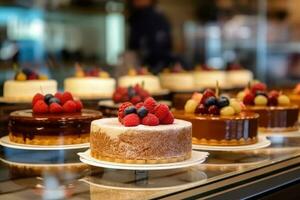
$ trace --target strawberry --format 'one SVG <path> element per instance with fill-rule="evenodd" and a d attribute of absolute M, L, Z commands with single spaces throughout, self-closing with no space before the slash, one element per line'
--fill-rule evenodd
<path fill-rule="evenodd" d="M 51 104 L 49 109 L 50 113 L 62 113 L 64 110 L 62 106 L 60 104 L 56 103 L 53 103 Z"/>
<path fill-rule="evenodd" d="M 136 126 L 140 124 L 140 119 L 137 114 L 133 113 L 131 114 L 129 114 L 124 117 L 122 121 L 124 126 L 128 126 L 126 127 L 132 126 Z"/>
<path fill-rule="evenodd" d="M 83 105 L 81 101 L 80 100 L 76 100 L 74 101 L 76 105 L 76 110 L 80 112 L 83 108 Z"/>
<path fill-rule="evenodd" d="M 118 118 L 121 123 L 122 121 L 122 120 L 124 117 L 125 116 L 124 111 L 127 107 L 132 106 L 133 106 L 133 104 L 129 102 L 124 102 L 126 103 L 122 103 L 119 107 L 118 112 Z"/>
<path fill-rule="evenodd" d="M 166 116 L 161 122 L 161 124 L 173 124 L 174 120 L 174 116 L 173 116 L 172 112 L 169 111 Z"/>
<path fill-rule="evenodd" d="M 169 111 L 169 109 L 167 105 L 165 104 L 159 104 L 155 107 L 154 112 L 155 116 L 158 117 L 158 118 L 160 121 L 164 119 L 167 115 Z"/>
<path fill-rule="evenodd" d="M 47 113 L 49 111 L 49 107 L 48 106 L 44 101 L 45 100 L 38 100 L 34 105 L 32 111 L 33 109 L 33 113 Z"/>
<path fill-rule="evenodd" d="M 64 105 L 67 101 L 71 100 L 72 102 L 73 98 L 73 97 L 71 93 L 66 91 L 66 92 L 63 93 L 61 99 L 61 104 Z"/>
<path fill-rule="evenodd" d="M 251 89 L 251 93 L 254 94 L 256 94 L 257 91 L 266 91 L 267 87 L 264 83 L 257 83 L 253 85 L 252 85 Z"/>
<path fill-rule="evenodd" d="M 72 113 L 76 112 L 77 107 L 75 102 L 73 100 L 69 100 L 63 104 L 63 108 L 64 112 L 68 113 Z"/>
<path fill-rule="evenodd" d="M 153 113 L 155 108 L 157 104 L 157 102 L 151 97 L 149 97 L 144 101 L 144 105 L 150 113 Z"/>
<path fill-rule="evenodd" d="M 32 106 L 34 106 L 37 101 L 40 100 L 44 100 L 44 95 L 43 95 L 39 93 L 38 93 L 36 94 L 35 94 L 32 100 Z"/>
<path fill-rule="evenodd" d="M 203 104 L 205 103 L 206 99 L 213 96 L 214 98 L 215 96 L 214 90 L 213 92 L 211 89 L 206 89 L 208 90 L 205 90 L 202 96 L 200 103 Z"/>
<path fill-rule="evenodd" d="M 142 120 L 142 124 L 145 125 L 151 126 L 155 126 L 159 125 L 159 120 L 154 114 L 148 113 Z"/>

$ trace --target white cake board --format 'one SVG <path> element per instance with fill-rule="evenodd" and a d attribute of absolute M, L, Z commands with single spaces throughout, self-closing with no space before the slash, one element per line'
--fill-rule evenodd
<path fill-rule="evenodd" d="M 84 163 L 94 166 L 99 167 L 114 169 L 133 170 L 160 170 L 175 169 L 188 167 L 199 164 L 204 162 L 208 156 L 209 152 L 202 152 L 192 151 L 192 155 L 190 159 L 184 161 L 172 163 L 158 164 L 132 164 L 120 163 L 104 161 L 99 160 L 94 158 L 90 156 L 90 150 L 85 151 L 77 154 L 80 156 L 80 160 Z"/>
<path fill-rule="evenodd" d="M 78 144 L 68 145 L 37 145 L 21 144 L 13 142 L 10 141 L 8 136 L 5 136 L 0 139 L 0 145 L 4 146 L 5 147 L 13 149 L 28 150 L 65 150 L 78 149 L 89 148 L 89 143 Z"/>
<path fill-rule="evenodd" d="M 281 132 L 259 132 L 259 135 L 267 137 L 271 136 L 274 137 L 300 137 L 300 130 L 296 130 L 298 131 Z"/>
<path fill-rule="evenodd" d="M 247 145 L 233 146 L 218 146 L 200 145 L 193 145 L 193 149 L 195 150 L 212 151 L 241 151 L 254 150 L 267 147 L 270 145 L 271 145 L 271 141 L 270 141 L 264 136 L 258 136 L 258 142 L 254 144 Z"/>

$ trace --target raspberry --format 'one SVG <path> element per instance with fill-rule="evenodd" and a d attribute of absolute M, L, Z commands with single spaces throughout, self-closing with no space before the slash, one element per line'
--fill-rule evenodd
<path fill-rule="evenodd" d="M 33 109 L 33 113 L 47 113 L 49 109 L 48 105 L 42 100 L 38 100 L 34 105 L 32 111 Z"/>
<path fill-rule="evenodd" d="M 160 121 L 164 119 L 167 115 L 169 111 L 169 109 L 167 105 L 165 104 L 159 104 L 155 107 L 154 112 L 155 116 L 158 117 L 158 118 Z"/>
<path fill-rule="evenodd" d="M 208 114 L 208 109 L 203 105 L 205 104 L 201 104 L 196 108 L 195 113 L 198 114 Z"/>
<path fill-rule="evenodd" d="M 63 103 L 63 108 L 64 112 L 68 113 L 72 113 L 76 112 L 76 109 L 77 107 L 75 102 L 71 100 L 68 100 L 64 105 Z"/>
<path fill-rule="evenodd" d="M 135 105 L 136 104 L 142 101 L 141 97 L 139 96 L 133 96 L 130 101 L 131 103 Z"/>
<path fill-rule="evenodd" d="M 62 100 L 63 93 L 59 92 L 58 92 L 56 93 L 55 93 L 54 97 L 58 98 L 61 102 Z"/>
<path fill-rule="evenodd" d="M 172 113 L 170 112 L 168 112 L 166 117 L 161 121 L 161 124 L 172 124 L 174 121 L 174 117 Z"/>
<path fill-rule="evenodd" d="M 150 96 L 149 92 L 143 89 L 139 91 L 139 95 L 141 96 L 142 100 L 144 100 L 149 97 L 150 97 Z"/>
<path fill-rule="evenodd" d="M 123 125 L 126 126 L 136 126 L 140 124 L 140 119 L 137 114 L 131 113 L 133 114 L 130 114 L 126 115 L 123 119 Z"/>
<path fill-rule="evenodd" d="M 150 113 L 153 113 L 155 108 L 157 104 L 157 102 L 151 97 L 149 97 L 144 101 L 144 105 Z"/>
<path fill-rule="evenodd" d="M 133 104 L 129 102 L 124 102 L 126 103 L 122 103 L 119 107 L 118 112 L 118 118 L 121 123 L 122 121 L 122 120 L 124 117 L 125 116 L 124 111 L 127 107 L 134 105 Z"/>
<path fill-rule="evenodd" d="M 268 96 L 269 98 L 273 97 L 278 98 L 280 94 L 278 91 L 274 90 L 273 90 L 269 92 Z M 300 85 L 299 84 L 299 86 L 300 86 Z"/>
<path fill-rule="evenodd" d="M 64 105 L 67 101 L 71 100 L 72 102 L 73 98 L 73 97 L 71 93 L 69 92 L 64 92 L 62 95 L 61 100 L 61 104 Z"/>
<path fill-rule="evenodd" d="M 219 109 L 216 105 L 213 105 L 209 107 L 208 110 L 209 114 L 215 115 L 219 115 L 220 114 L 220 110 Z"/>
<path fill-rule="evenodd" d="M 254 84 L 251 88 L 251 92 L 252 94 L 256 94 L 257 91 L 266 91 L 267 87 L 264 83 L 258 83 Z"/>
<path fill-rule="evenodd" d="M 204 104 L 207 98 L 212 97 L 212 96 L 215 97 L 215 93 L 210 89 L 206 89 L 208 90 L 204 90 L 206 91 L 204 92 L 200 102 L 202 104 Z"/>
<path fill-rule="evenodd" d="M 135 105 L 135 106 L 137 110 L 143 106 L 144 106 L 144 103 L 142 102 L 138 103 Z"/>
<path fill-rule="evenodd" d="M 247 105 L 254 105 L 254 100 L 255 96 L 253 94 L 249 93 L 245 95 L 243 101 L 244 104 Z"/>
<path fill-rule="evenodd" d="M 50 113 L 62 113 L 64 111 L 62 106 L 57 103 L 53 103 L 51 104 L 49 109 Z"/>
<path fill-rule="evenodd" d="M 154 114 L 148 113 L 142 120 L 142 124 L 144 125 L 153 126 L 159 125 L 159 120 Z"/>
<path fill-rule="evenodd" d="M 80 112 L 83 108 L 83 105 L 81 101 L 80 100 L 76 100 L 74 101 L 76 105 L 76 110 Z"/>
<path fill-rule="evenodd" d="M 34 106 L 37 101 L 40 100 L 44 100 L 44 95 L 43 95 L 39 93 L 35 94 L 35 95 L 32 100 L 32 106 Z"/>

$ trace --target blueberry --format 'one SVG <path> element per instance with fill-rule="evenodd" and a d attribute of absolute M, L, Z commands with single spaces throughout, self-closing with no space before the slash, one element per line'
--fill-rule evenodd
<path fill-rule="evenodd" d="M 48 104 L 49 104 L 50 99 L 54 97 L 52 94 L 46 94 L 44 97 L 44 101 Z"/>
<path fill-rule="evenodd" d="M 139 117 L 143 118 L 144 117 L 148 114 L 148 109 L 147 111 L 146 107 L 142 106 L 142 107 L 138 109 L 137 113 Z"/>
<path fill-rule="evenodd" d="M 130 106 L 128 107 L 124 110 L 124 114 L 127 115 L 132 113 L 136 113 L 136 108 L 134 106 Z"/>
<path fill-rule="evenodd" d="M 256 95 L 255 96 L 261 95 L 267 97 L 268 97 L 267 93 L 263 91 L 256 91 Z"/>
<path fill-rule="evenodd" d="M 208 98 L 207 98 L 205 102 L 205 107 L 207 107 L 207 108 L 213 105 L 217 105 L 218 101 L 217 103 L 217 98 L 213 96 L 212 96 Z"/>
<path fill-rule="evenodd" d="M 54 97 L 52 97 L 49 101 L 49 105 L 53 103 L 57 103 L 60 104 L 61 102 L 58 98 Z"/>
<path fill-rule="evenodd" d="M 128 94 L 129 98 L 131 98 L 136 95 L 136 93 L 133 87 L 129 86 L 131 87 L 128 87 Z"/>
<path fill-rule="evenodd" d="M 219 98 L 221 99 L 218 100 L 218 107 L 221 108 L 228 106 L 230 103 L 228 98 L 223 96 Z"/>
<path fill-rule="evenodd" d="M 22 72 L 27 76 L 31 75 L 33 72 L 31 69 L 25 68 L 21 70 L 23 71 Z"/>

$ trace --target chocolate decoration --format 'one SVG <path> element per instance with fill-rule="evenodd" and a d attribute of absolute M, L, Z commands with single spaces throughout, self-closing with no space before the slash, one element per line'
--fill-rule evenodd
<path fill-rule="evenodd" d="M 98 111 L 84 109 L 82 112 L 74 113 L 48 114 L 36 114 L 32 113 L 32 110 L 23 110 L 12 112 L 9 117 L 9 123 L 8 128 L 10 133 L 15 136 L 19 136 L 22 134 L 24 142 L 28 138 L 32 140 L 35 135 L 52 136 L 57 136 L 76 135 L 85 134 L 90 132 L 90 125 L 93 120 L 102 118 L 102 114 Z"/>
<path fill-rule="evenodd" d="M 292 106 L 275 106 L 267 107 L 251 106 L 247 106 L 247 110 L 253 112 L 258 113 L 259 115 L 259 127 L 268 128 L 289 128 L 296 127 L 297 125 L 298 119 L 299 107 L 295 105 L 290 105 Z"/>
<path fill-rule="evenodd" d="M 238 140 L 242 139 L 246 140 L 256 138 L 257 136 L 258 123 L 258 119 L 259 115 L 255 113 L 247 112 L 241 112 L 240 114 L 232 116 L 219 116 L 207 115 L 189 114 L 182 111 L 174 111 L 175 118 L 186 120 L 192 122 L 192 131 L 193 137 L 199 140 L 203 139 L 210 140 L 217 140 L 219 141 L 224 140 L 228 141 L 233 140 Z"/>

